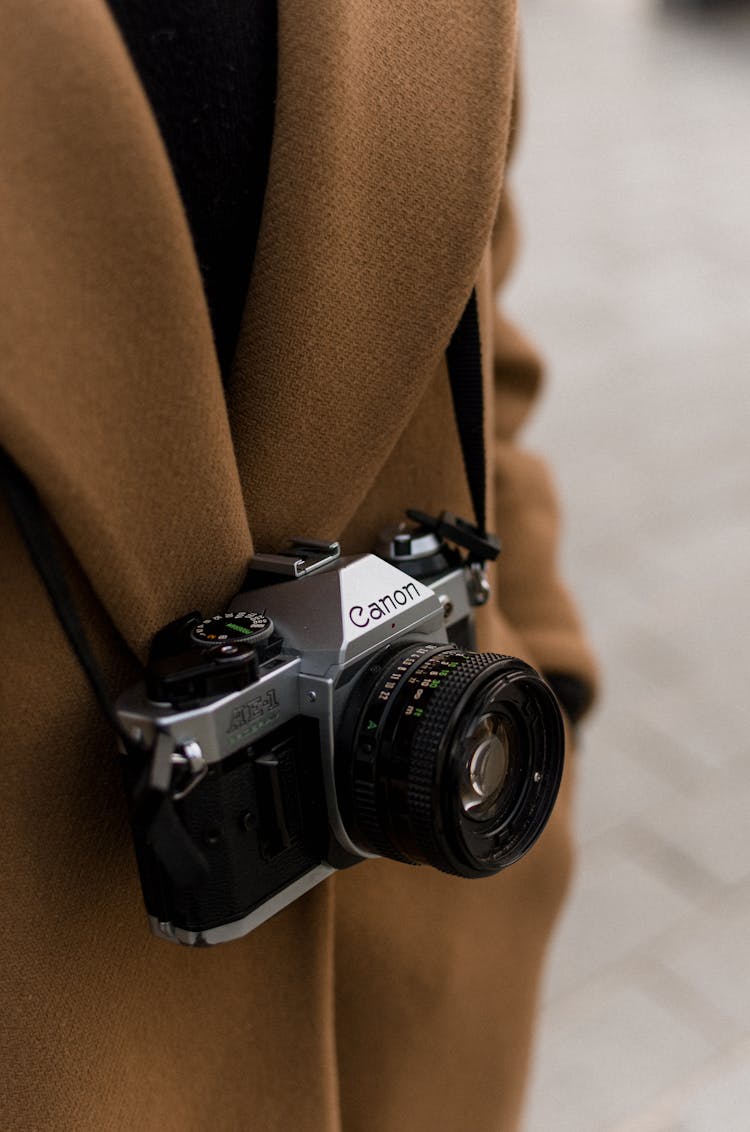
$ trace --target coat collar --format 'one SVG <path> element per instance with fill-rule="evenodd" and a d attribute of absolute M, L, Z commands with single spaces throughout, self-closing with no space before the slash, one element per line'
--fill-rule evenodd
<path fill-rule="evenodd" d="M 52 6 L 13 0 L 7 5 L 2 53 L 12 95 L 3 118 L 3 153 L 11 156 L 2 180 L 0 212 L 3 276 L 9 290 L 0 304 L 4 346 L 1 414 L 3 443 L 31 477 L 96 592 L 128 642 L 141 653 L 160 624 L 192 607 L 221 603 L 242 574 L 251 546 L 205 300 L 189 232 L 171 169 L 149 105 L 104 0 L 60 0 Z"/>
<path fill-rule="evenodd" d="M 143 90 L 103 0 L 63 0 L 49 7 L 11 0 L 6 8 L 3 54 L 10 69 L 11 113 L 4 115 L 3 153 L 12 155 L 3 184 L 1 235 L 8 294 L 3 300 L 2 442 L 33 479 L 95 590 L 128 641 L 141 651 L 157 626 L 191 606 L 219 606 L 239 581 L 252 547 L 249 526 L 262 547 L 276 546 L 292 533 L 337 534 L 350 520 L 409 419 L 442 354 L 475 278 L 500 191 L 512 86 L 515 12 L 506 0 L 449 6 L 439 0 L 381 6 L 358 0 L 279 0 L 278 98 L 269 183 L 247 307 L 226 407 L 197 265 L 174 178 Z"/>

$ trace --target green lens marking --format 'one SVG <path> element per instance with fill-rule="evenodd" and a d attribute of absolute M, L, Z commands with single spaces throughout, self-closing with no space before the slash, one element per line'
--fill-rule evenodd
<path fill-rule="evenodd" d="M 232 629 L 245 635 L 252 635 L 252 630 L 248 629 L 245 627 L 231 622 L 227 622 L 227 627 Z"/>

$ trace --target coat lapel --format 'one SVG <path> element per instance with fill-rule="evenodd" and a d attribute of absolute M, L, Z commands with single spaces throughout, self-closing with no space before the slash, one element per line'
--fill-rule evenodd
<path fill-rule="evenodd" d="M 136 74 L 103 0 L 61 0 L 51 5 L 12 0 L 4 6 L 2 66 L 6 68 L 2 150 L 5 166 L 0 184 L 0 236 L 3 281 L 0 424 L 2 443 L 33 479 L 92 585 L 127 640 L 141 652 L 159 624 L 192 606 L 220 604 L 241 576 L 251 548 L 206 305 L 188 229 L 164 147 Z"/>
<path fill-rule="evenodd" d="M 239 582 L 252 547 L 249 525 L 261 547 L 276 547 L 293 533 L 337 534 L 351 521 L 427 388 L 475 279 L 501 189 L 512 86 L 516 18 L 511 0 L 382 2 L 366 0 L 279 0 L 278 94 L 272 160 L 259 242 L 229 397 L 231 434 L 201 281 L 179 195 L 153 116 L 104 0 L 59 0 L 55 5 L 9 0 L 4 9 L 5 106 L 1 152 L 9 156 L 0 187 L 0 248 L 7 291 L 0 304 L 2 367 L 0 440 L 34 481 L 100 599 L 129 643 L 142 652 L 158 625 L 192 606 L 218 607 Z"/>
<path fill-rule="evenodd" d="M 515 6 L 505 0 L 450 3 L 440 0 L 378 2 L 367 0 L 279 0 L 279 87 L 267 199 L 230 395 L 231 418 L 245 499 L 256 543 L 270 549 L 297 532 L 337 536 L 355 514 L 419 402 L 435 370 L 475 280 L 497 206 L 504 167 L 515 48 Z"/>

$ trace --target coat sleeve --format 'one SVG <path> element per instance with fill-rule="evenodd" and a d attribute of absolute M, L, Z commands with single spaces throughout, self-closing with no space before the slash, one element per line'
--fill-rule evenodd
<path fill-rule="evenodd" d="M 494 395 L 493 477 L 495 527 L 504 545 L 498 566 L 496 592 L 503 615 L 517 632 L 574 720 L 581 717 L 593 702 L 597 684 L 597 668 L 574 601 L 560 577 L 558 563 L 561 516 L 553 480 L 545 462 L 522 447 L 518 436 L 539 394 L 542 381 L 542 364 L 530 341 L 503 315 L 500 291 L 515 258 L 517 228 L 507 187 L 501 200 L 493 232 L 491 255 L 492 277 L 492 336 Z"/>

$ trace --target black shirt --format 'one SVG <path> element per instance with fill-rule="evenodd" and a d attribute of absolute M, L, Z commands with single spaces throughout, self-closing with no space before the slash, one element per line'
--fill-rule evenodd
<path fill-rule="evenodd" d="M 236 346 L 259 228 L 268 171 L 273 126 L 277 48 L 275 0 L 108 0 L 111 10 L 120 28 L 153 109 L 172 165 L 187 215 L 202 276 L 222 375 L 226 378 Z"/>

